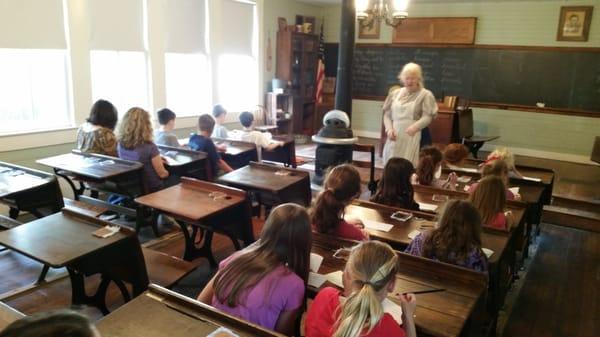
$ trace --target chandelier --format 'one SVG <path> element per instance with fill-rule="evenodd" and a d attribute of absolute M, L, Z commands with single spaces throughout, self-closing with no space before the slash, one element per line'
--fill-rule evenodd
<path fill-rule="evenodd" d="M 409 0 L 355 0 L 356 10 L 356 14 L 359 24 L 364 27 L 371 27 L 377 19 L 378 22 L 384 21 L 388 26 L 396 27 L 401 24 L 402 20 L 406 19 L 408 15 L 407 9 Z"/>

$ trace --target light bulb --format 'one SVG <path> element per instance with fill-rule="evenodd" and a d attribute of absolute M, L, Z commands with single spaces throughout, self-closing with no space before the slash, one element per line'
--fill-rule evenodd
<path fill-rule="evenodd" d="M 393 3 L 393 10 L 399 12 L 406 12 L 408 6 L 409 0 L 394 0 Z"/>
<path fill-rule="evenodd" d="M 355 0 L 355 4 L 356 12 L 359 13 L 365 13 L 369 6 L 369 0 Z"/>

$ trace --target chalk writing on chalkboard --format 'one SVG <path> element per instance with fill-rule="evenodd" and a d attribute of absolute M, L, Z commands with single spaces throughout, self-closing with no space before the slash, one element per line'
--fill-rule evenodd
<path fill-rule="evenodd" d="M 454 95 L 468 98 L 474 101 L 525 105 L 534 106 L 539 102 L 545 103 L 546 107 L 579 109 L 600 112 L 600 53 L 592 51 L 569 51 L 502 49 L 402 47 L 391 45 L 380 46 L 359 45 L 355 48 L 353 72 L 353 96 L 386 96 L 389 88 L 398 84 L 398 74 L 404 64 L 412 61 L 422 65 L 425 87 L 433 92 L 438 99 L 448 95 Z M 330 59 L 327 63 L 335 62 Z"/>

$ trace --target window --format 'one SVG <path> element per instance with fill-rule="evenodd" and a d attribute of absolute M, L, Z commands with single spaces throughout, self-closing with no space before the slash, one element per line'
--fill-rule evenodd
<path fill-rule="evenodd" d="M 256 60 L 253 56 L 243 55 L 226 54 L 220 56 L 218 60 L 218 84 L 219 102 L 225 106 L 230 111 L 238 111 L 254 110 L 258 102 L 258 65 Z"/>
<path fill-rule="evenodd" d="M 105 99 L 113 103 L 118 110 L 120 116 L 124 115 L 127 110 L 133 107 L 140 107 L 146 110 L 150 108 L 149 103 L 149 94 L 147 70 L 146 57 L 144 52 L 122 51 L 96 51 L 91 51 L 92 96 L 94 101 L 101 99 Z"/>
<path fill-rule="evenodd" d="M 217 61 L 217 90 L 219 102 L 223 104 L 229 111 L 237 111 L 254 110 L 259 101 L 258 86 L 258 62 L 257 58 L 258 40 L 257 12 L 254 2 L 247 1 L 225 0 L 221 2 L 221 11 L 225 15 L 220 22 L 221 40 L 221 47 L 218 52 Z M 232 26 L 231 22 L 237 23 Z"/>
<path fill-rule="evenodd" d="M 179 116 L 189 116 L 198 115 L 210 110 L 210 75 L 207 57 L 203 54 L 165 53 L 166 81 L 166 92 L 167 106 Z"/>
<path fill-rule="evenodd" d="M 71 126 L 71 120 L 66 51 L 62 50 L 40 49 L 0 49 L 0 98 L 0 134 L 24 131 L 45 130 Z"/>

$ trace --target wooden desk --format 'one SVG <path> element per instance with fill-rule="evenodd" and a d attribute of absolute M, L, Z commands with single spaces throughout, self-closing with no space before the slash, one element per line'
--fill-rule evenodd
<path fill-rule="evenodd" d="M 221 145 L 225 145 L 225 152 L 221 152 L 221 156 L 223 160 L 229 164 L 232 168 L 237 169 L 243 167 L 247 165 L 252 161 L 258 161 L 258 152 L 255 144 L 253 143 L 245 142 L 237 140 L 217 138 L 213 138 L 216 144 Z"/>
<path fill-rule="evenodd" d="M 510 178 L 510 185 L 513 187 L 519 187 L 519 194 L 521 195 L 522 201 L 526 202 L 528 207 L 527 218 L 526 238 L 528 243 L 531 233 L 532 225 L 540 223 L 544 204 L 548 205 L 551 201 L 554 178 L 554 173 L 552 170 L 540 169 L 524 166 L 517 166 L 517 169 L 526 177 L 530 177 L 534 179 L 539 179 L 539 181 L 534 181 L 530 179 Z M 481 178 L 481 174 L 479 171 L 479 166 L 483 161 L 468 159 L 461 168 L 457 169 L 444 168 L 444 173 L 456 172 L 458 175 L 471 176 L 473 181 L 468 182 L 469 185 Z M 459 184 L 457 190 L 463 191 L 465 184 Z M 528 256 L 525 253 L 524 257 Z"/>
<path fill-rule="evenodd" d="M 500 138 L 500 136 L 478 136 L 474 135 L 472 136 L 463 138 L 462 141 L 463 144 L 468 147 L 469 150 L 475 159 L 478 157 L 478 151 L 482 148 L 485 143 Z"/>
<path fill-rule="evenodd" d="M 144 225 L 140 209 L 133 209 L 105 202 L 97 198 L 97 191 L 102 191 L 113 194 L 119 194 L 131 199 L 144 193 L 142 174 L 143 163 L 135 161 L 130 161 L 108 156 L 81 152 L 76 149 L 69 153 L 37 160 L 37 163 L 53 168 L 56 175 L 64 178 L 73 190 L 75 200 L 83 200 L 94 205 L 102 206 L 121 214 L 136 217 L 136 232 Z M 82 182 L 88 183 L 95 192 L 89 197 L 82 195 L 86 188 Z M 79 180 L 81 185 L 77 188 L 73 180 Z M 153 225 L 154 233 L 158 235 L 157 227 Z"/>
<path fill-rule="evenodd" d="M 25 315 L 9 306 L 1 302 L 0 303 L 0 332 L 13 322 L 21 318 L 25 317 Z"/>
<path fill-rule="evenodd" d="M 510 232 L 506 232 L 483 227 L 482 238 L 482 246 L 489 249 L 493 250 L 494 254 L 488 259 L 490 275 L 490 285 L 491 297 L 489 303 L 489 307 L 492 313 L 497 313 L 503 302 L 517 269 L 516 262 L 516 251 L 528 247 L 522 243 L 527 242 L 526 237 L 525 225 L 527 208 L 525 203 L 518 201 L 509 201 L 506 206 L 512 213 L 517 225 L 512 228 Z M 432 200 L 434 195 L 445 195 L 452 199 L 466 199 L 469 195 L 464 192 L 444 190 L 420 185 L 414 185 L 415 191 L 415 201 L 422 202 L 442 206 L 444 202 Z"/>
<path fill-rule="evenodd" d="M 236 249 L 241 249 L 238 239 L 242 239 L 245 244 L 249 244 L 254 241 L 252 226 L 250 205 L 245 192 L 238 189 L 185 177 L 183 177 L 180 184 L 149 194 L 136 198 L 136 202 L 144 206 L 151 208 L 175 218 L 183 233 L 185 241 L 185 250 L 183 258 L 188 261 L 198 257 L 206 257 L 214 268 L 217 264 L 211 250 L 213 232 L 223 233 L 231 239 Z M 205 234 L 203 246 L 197 248 L 195 244 L 199 228 Z M 193 231 L 189 232 L 188 225 L 192 225 Z"/>
<path fill-rule="evenodd" d="M 478 335 L 480 322 L 475 315 L 479 308 L 483 308 L 487 283 L 485 274 L 459 267 L 398 252 L 400 266 L 396 281 L 396 287 L 393 292 L 411 292 L 423 290 L 442 288 L 446 291 L 417 295 L 417 305 L 415 321 L 419 335 L 440 336 Z M 354 242 L 316 233 L 313 237 L 312 253 L 323 256 L 324 260 L 318 272 L 322 275 L 343 269 L 346 261 L 342 259 L 334 258 L 333 253 L 337 248 L 354 246 Z M 326 286 L 335 286 L 327 281 L 320 289 L 308 286 L 308 295 L 313 298 L 319 290 Z M 470 318 L 471 325 L 466 326 Z M 397 301 L 391 297 L 391 301 Z"/>
<path fill-rule="evenodd" d="M 9 206 L 10 208 L 9 214 L 11 218 L 16 219 L 21 211 L 27 211 L 39 218 L 44 216 L 42 209 L 48 209 L 51 214 L 59 211 L 63 207 L 62 194 L 56 177 L 48 173 L 4 162 L 0 162 L 0 202 Z"/>
<path fill-rule="evenodd" d="M 50 267 L 56 268 L 67 267 L 71 281 L 73 304 L 91 304 L 97 306 L 104 314 L 108 313 L 105 303 L 106 290 L 110 282 L 114 281 L 119 287 L 125 300 L 129 300 L 130 296 L 123 282 L 131 283 L 134 297 L 146 290 L 148 283 L 148 278 L 140 245 L 134 232 L 122 227 L 120 232 L 108 238 L 99 238 L 92 235 L 94 231 L 111 223 L 64 209 L 61 213 L 57 213 L 22 225 L 6 231 L 0 232 L 0 244 L 20 253 Z M 102 281 L 95 295 L 87 296 L 85 292 L 84 277 L 99 273 L 102 275 Z"/>
<path fill-rule="evenodd" d="M 246 190 L 254 190 L 259 192 L 259 199 L 260 203 L 270 206 L 275 206 L 282 203 L 293 202 L 305 206 L 310 206 L 312 196 L 310 186 L 310 180 L 309 173 L 305 171 L 288 168 L 283 168 L 271 165 L 252 162 L 249 165 L 221 176 L 218 181 L 224 184 Z"/>
<path fill-rule="evenodd" d="M 226 327 L 238 335 L 245 337 L 255 336 L 259 337 L 284 336 L 221 312 L 212 307 L 155 285 L 150 285 L 148 291 L 130 302 L 122 306 L 109 315 L 100 320 L 96 325 L 102 336 L 115 337 L 175 337 L 206 336 L 220 327 Z"/>
<path fill-rule="evenodd" d="M 295 152 L 295 140 L 293 136 L 287 135 L 277 135 L 272 138 L 285 144 L 269 151 L 265 150 L 262 151 L 262 159 L 264 160 L 283 163 L 286 166 L 290 166 L 296 169 Z"/>
<path fill-rule="evenodd" d="M 166 168 L 171 175 L 192 177 L 198 179 L 208 179 L 207 170 L 208 161 L 206 152 L 195 151 L 178 147 L 174 147 L 161 145 L 157 145 L 158 148 L 161 155 L 166 161 Z"/>

